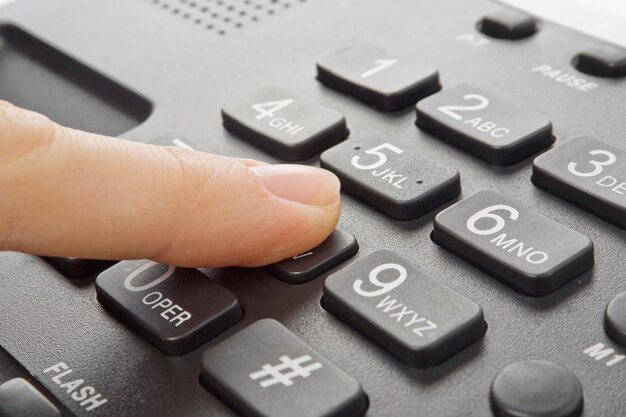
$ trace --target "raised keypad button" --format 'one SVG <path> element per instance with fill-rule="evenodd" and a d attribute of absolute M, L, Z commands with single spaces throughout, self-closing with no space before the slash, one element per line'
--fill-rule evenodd
<path fill-rule="evenodd" d="M 271 265 L 267 267 L 268 271 L 277 277 L 281 280 L 291 284 L 299 284 L 307 282 L 313 279 L 351 257 L 358 251 L 359 246 L 354 236 L 340 230 L 336 229 L 326 240 L 316 247 L 303 253 Z"/>
<path fill-rule="evenodd" d="M 379 250 L 366 256 L 330 276 L 325 282 L 323 301 L 324 308 L 407 364 L 419 368 L 424 368 L 436 365 L 482 337 L 485 331 L 485 324 L 481 308 L 475 303 L 429 277 L 406 260 L 389 251 Z"/>
<path fill-rule="evenodd" d="M 490 190 L 484 190 L 473 195 L 440 212 L 435 218 L 433 238 L 435 242 L 520 292 L 528 295 L 539 296 L 552 292 L 589 268 L 593 265 L 593 244 L 589 238 L 562 225 L 525 206 L 519 202 L 501 193 Z"/>
<path fill-rule="evenodd" d="M 345 118 L 340 113 L 322 106 L 312 101 L 276 87 L 266 86 L 233 103 L 222 108 L 223 125 L 230 132 L 266 150 L 287 161 L 296 161 L 306 159 L 343 140 L 348 134 Z"/>
<path fill-rule="evenodd" d="M 45 257 L 44 259 L 62 274 L 71 279 L 81 279 L 100 272 L 108 268 L 117 261 L 82 259 L 68 257 Z"/>
<path fill-rule="evenodd" d="M 580 71 L 587 74 L 603 77 L 619 77 L 626 76 L 626 49 L 608 45 L 590 47 L 575 56 L 574 61 L 575 67 Z"/>
<path fill-rule="evenodd" d="M 517 162 L 550 145 L 553 141 L 551 122 L 546 118 L 483 89 L 469 85 L 462 85 L 440 92 L 417 103 L 417 125 L 432 134 L 459 147 L 476 156 L 496 165 L 507 165 Z"/>
<path fill-rule="evenodd" d="M 478 29 L 485 34 L 493 38 L 515 40 L 526 38 L 537 32 L 538 28 L 538 24 L 535 18 L 518 10 L 510 9 L 502 9 L 484 16 L 478 23 Z"/>
<path fill-rule="evenodd" d="M 532 180 L 534 184 L 575 204 L 622 228 L 626 228 L 626 152 L 622 151 L 593 138 L 585 137 L 572 139 L 536 158 L 533 164 L 533 171 Z"/>
<path fill-rule="evenodd" d="M 362 200 L 371 206 L 396 219 L 407 220 L 420 217 L 460 194 L 460 176 L 456 170 L 422 156 L 415 144 L 375 132 L 366 132 L 321 154 L 321 166 L 333 172 L 340 178 L 343 190 Z"/>
<path fill-rule="evenodd" d="M 490 402 L 493 413 L 497 417 L 576 417 L 581 415 L 583 407 L 583 390 L 578 378 L 569 370 L 559 365 L 545 361 L 534 360 L 524 362 L 514 363 L 504 368 L 496 377 L 491 385 Z"/>
<path fill-rule="evenodd" d="M 275 320 L 265 319 L 256 322 L 208 350 L 203 357 L 201 380 L 206 387 L 243 416 L 256 417 L 354 417 L 363 415 L 367 407 L 367 400 L 359 383 L 316 352 Z"/>
<path fill-rule="evenodd" d="M 172 355 L 180 355 L 192 350 L 204 343 L 234 324 L 242 317 L 242 310 L 235 296 L 229 291 L 197 270 L 180 268 L 143 260 L 145 261 L 124 261 L 101 273 L 96 280 L 96 288 L 98 301 L 128 325 L 135 329 L 165 353 Z"/>
<path fill-rule="evenodd" d="M 20 378 L 15 378 L 0 385 L 0 416 L 5 417 L 61 417 L 60 411 L 30 383 L 24 379 Z"/>
<path fill-rule="evenodd" d="M 626 291 L 613 298 L 606 308 L 604 320 L 604 327 L 607 334 L 612 339 L 623 346 L 626 346 Z"/>
<path fill-rule="evenodd" d="M 318 80 L 329 87 L 354 97 L 380 109 L 390 111 L 402 109 L 413 104 L 420 99 L 434 93 L 441 88 L 439 83 L 438 72 L 415 60 L 400 56 L 378 47 L 366 44 L 357 44 L 340 50 L 333 54 L 320 59 L 317 64 Z"/>
<path fill-rule="evenodd" d="M 150 140 L 148 143 L 164 146 L 174 146 L 191 150 L 206 152 L 210 152 L 210 149 L 205 145 L 197 141 L 187 137 L 181 134 L 171 132 L 173 133 L 167 133 L 156 137 Z"/>

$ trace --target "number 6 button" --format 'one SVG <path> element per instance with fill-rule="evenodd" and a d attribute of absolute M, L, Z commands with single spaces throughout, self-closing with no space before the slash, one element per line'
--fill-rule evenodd
<path fill-rule="evenodd" d="M 358 44 L 343 49 L 320 60 L 317 64 L 318 80 L 332 88 L 357 98 L 380 109 L 390 111 L 399 110 L 411 105 L 420 99 L 434 93 L 440 89 L 438 74 L 436 70 L 427 67 L 416 61 L 397 56 L 383 49 L 367 44 Z"/>
<path fill-rule="evenodd" d="M 436 365 L 483 336 L 486 329 L 481 308 L 470 300 L 434 280 L 402 258 L 390 251 L 381 250 L 373 253 L 330 276 L 325 283 L 323 301 L 324 308 L 377 343 L 404 362 L 419 369 Z"/>
<path fill-rule="evenodd" d="M 340 179 L 344 190 L 393 218 L 401 220 L 410 220 L 421 216 L 460 194 L 460 176 L 456 170 L 421 156 L 413 145 L 388 138 L 381 134 L 369 131 L 326 151 L 321 156 L 321 166 L 335 173 Z"/>
<path fill-rule="evenodd" d="M 417 126 L 495 165 L 508 165 L 519 161 L 553 143 L 552 126 L 549 120 L 490 92 L 468 85 L 462 85 L 438 93 L 417 103 Z"/>
<path fill-rule="evenodd" d="M 551 192 L 577 205 L 622 228 L 626 228 L 626 153 L 593 138 L 580 137 L 572 139 L 556 148 L 551 150 L 536 158 L 533 164 L 533 173 L 532 180 L 534 184 Z"/>
<path fill-rule="evenodd" d="M 435 242 L 495 277 L 520 292 L 528 295 L 539 296 L 552 292 L 589 268 L 593 265 L 593 244 L 590 239 L 583 235 L 555 222 L 505 195 L 491 190 L 484 190 L 467 198 L 439 213 L 435 218 L 433 238 Z"/>

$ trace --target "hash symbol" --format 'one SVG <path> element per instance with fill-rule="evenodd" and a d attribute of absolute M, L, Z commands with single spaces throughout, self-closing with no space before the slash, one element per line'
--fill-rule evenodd
<path fill-rule="evenodd" d="M 282 362 L 274 366 L 267 364 L 263 365 L 260 370 L 252 373 L 248 376 L 253 380 L 255 380 L 269 376 L 272 377 L 260 381 L 259 385 L 264 388 L 277 384 L 281 384 L 287 387 L 293 385 L 292 379 L 299 377 L 306 378 L 310 376 L 312 371 L 318 370 L 324 366 L 318 362 L 302 367 L 302 364 L 312 360 L 312 356 L 304 355 L 293 360 L 287 356 L 282 356 L 278 359 Z M 283 373 L 287 368 L 290 371 Z"/>

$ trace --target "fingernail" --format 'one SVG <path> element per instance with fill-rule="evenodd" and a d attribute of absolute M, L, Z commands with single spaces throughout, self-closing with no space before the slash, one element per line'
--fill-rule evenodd
<path fill-rule="evenodd" d="M 268 191 L 277 196 L 288 200 L 308 205 L 326 206 L 331 204 L 338 200 L 340 189 L 340 183 L 337 177 L 329 171 L 311 166 L 285 164 L 287 165 L 262 165 L 249 168 L 261 181 Z"/>

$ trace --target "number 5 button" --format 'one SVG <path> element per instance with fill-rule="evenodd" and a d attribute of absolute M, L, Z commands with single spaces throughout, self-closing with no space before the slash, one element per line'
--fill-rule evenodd
<path fill-rule="evenodd" d="M 375 132 L 368 132 L 325 151 L 321 156 L 321 166 L 335 173 L 340 179 L 344 190 L 393 218 L 401 220 L 410 220 L 421 216 L 460 194 L 460 176 L 456 170 L 421 156 L 414 146 L 408 143 L 402 143 Z"/>
<path fill-rule="evenodd" d="M 553 143 L 552 126 L 549 120 L 490 92 L 468 85 L 461 85 L 434 95 L 417 103 L 417 126 L 495 165 L 508 165 L 519 161 Z"/>
<path fill-rule="evenodd" d="M 522 293 L 534 296 L 540 296 L 552 292 L 589 268 L 593 265 L 593 244 L 589 238 L 558 223 L 523 205 L 519 202 L 503 194 L 488 189 L 475 194 L 440 212 L 435 218 L 433 240 L 440 245 Z"/>
<path fill-rule="evenodd" d="M 325 283 L 323 301 L 324 308 L 377 343 L 404 362 L 419 369 L 436 365 L 483 336 L 486 329 L 481 308 L 475 303 L 434 280 L 402 258 L 390 251 L 381 250 L 373 253 L 330 276 Z"/>
<path fill-rule="evenodd" d="M 332 88 L 357 98 L 380 109 L 390 111 L 399 110 L 411 105 L 420 99 L 434 93 L 440 89 L 438 72 L 419 63 L 403 57 L 399 57 L 383 49 L 368 44 L 357 44 L 341 50 L 318 61 L 317 66 L 319 81 Z"/>
<path fill-rule="evenodd" d="M 593 138 L 581 137 L 572 139 L 556 148 L 551 150 L 536 158 L 533 164 L 533 183 L 577 205 L 622 228 L 626 228 L 626 153 Z"/>
<path fill-rule="evenodd" d="M 223 125 L 230 132 L 266 150 L 287 161 L 297 161 L 306 159 L 323 150 L 343 140 L 348 134 L 345 118 L 341 114 L 302 97 L 298 96 L 276 87 L 266 86 L 244 97 L 240 101 L 227 105 L 222 109 Z"/>

